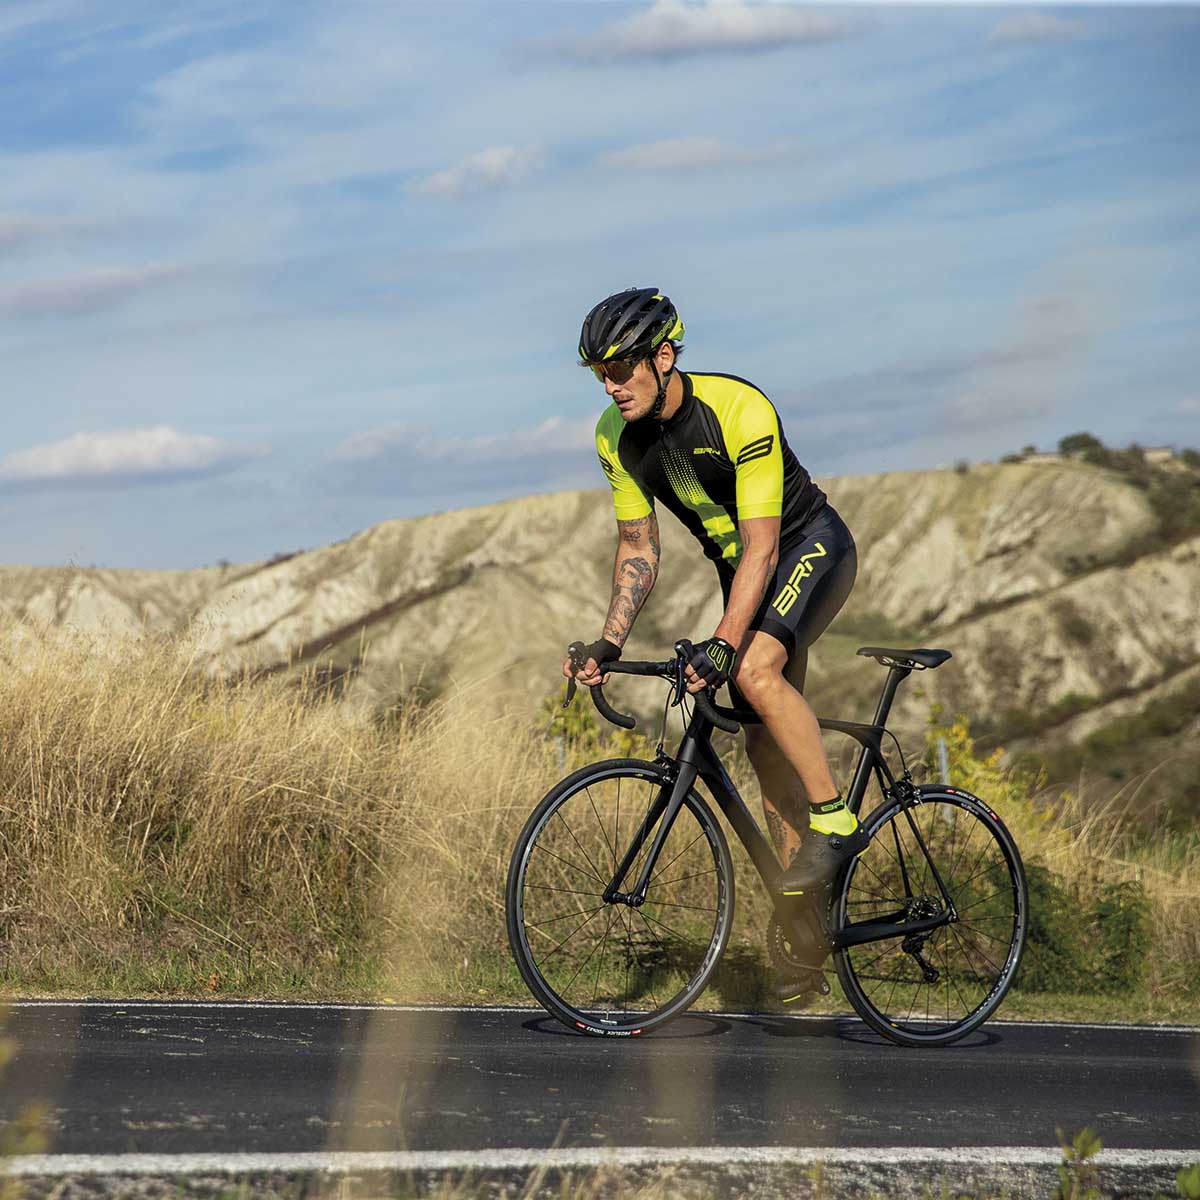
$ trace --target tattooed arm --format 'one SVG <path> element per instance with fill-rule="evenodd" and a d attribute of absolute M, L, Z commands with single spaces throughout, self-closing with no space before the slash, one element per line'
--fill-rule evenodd
<path fill-rule="evenodd" d="M 653 587 L 657 577 L 660 557 L 659 532 L 656 516 L 653 512 L 646 517 L 627 521 L 618 521 L 619 538 L 614 565 L 614 581 L 608 614 L 602 636 L 619 647 L 624 646 L 638 613 Z"/>
<path fill-rule="evenodd" d="M 633 520 L 618 520 L 619 537 L 614 566 L 614 579 L 611 599 L 602 637 L 618 647 L 624 646 L 637 615 L 655 583 L 660 559 L 659 532 L 656 516 L 652 511 L 648 516 Z M 594 659 L 589 659 L 576 676 L 579 683 L 590 687 L 605 680 L 604 673 Z M 564 661 L 563 672 L 567 677 L 572 674 L 570 659 Z"/>

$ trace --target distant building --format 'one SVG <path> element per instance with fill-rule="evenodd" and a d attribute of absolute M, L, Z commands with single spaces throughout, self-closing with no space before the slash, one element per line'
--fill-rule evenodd
<path fill-rule="evenodd" d="M 1172 461 L 1175 457 L 1175 453 L 1172 447 L 1147 447 L 1142 449 L 1146 462 L 1152 464 L 1162 464 Z"/>

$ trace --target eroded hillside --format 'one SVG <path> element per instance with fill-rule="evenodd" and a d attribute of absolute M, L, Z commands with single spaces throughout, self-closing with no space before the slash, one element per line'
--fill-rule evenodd
<path fill-rule="evenodd" d="M 919 724 L 931 698 L 998 725 L 1021 718 L 1028 733 L 1042 721 L 1070 731 L 1072 720 L 1095 722 L 1200 661 L 1200 538 L 1143 555 L 1156 521 L 1144 495 L 1108 471 L 1071 462 L 1053 465 L 1016 464 L 828 480 L 828 492 L 856 535 L 860 551 L 860 578 L 845 612 L 814 655 L 810 689 L 819 710 L 864 716 L 882 677 L 877 666 L 852 654 L 856 645 L 908 638 L 954 650 L 954 661 L 913 681 L 898 715 L 905 724 Z M 571 639 L 597 637 L 608 601 L 614 526 L 607 491 L 550 494 L 415 519 L 385 521 L 347 540 L 272 563 L 171 572 L 0 568 L 0 605 L 39 637 L 68 626 L 90 631 L 105 641 L 187 629 L 198 660 L 214 671 L 285 670 L 312 663 L 352 684 L 364 699 L 389 704 L 412 690 L 470 686 L 541 698 L 554 687 L 563 646 Z M 664 657 L 674 636 L 710 633 L 721 612 L 715 576 L 685 532 L 664 513 L 662 575 L 629 649 L 630 656 Z"/>

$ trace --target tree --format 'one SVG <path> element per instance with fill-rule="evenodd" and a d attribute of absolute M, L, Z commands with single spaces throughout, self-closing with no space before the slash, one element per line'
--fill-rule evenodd
<path fill-rule="evenodd" d="M 1082 453 L 1089 451 L 1100 451 L 1104 449 L 1103 443 L 1091 433 L 1081 432 L 1065 436 L 1058 442 L 1058 449 L 1061 454 L 1066 455 Z"/>

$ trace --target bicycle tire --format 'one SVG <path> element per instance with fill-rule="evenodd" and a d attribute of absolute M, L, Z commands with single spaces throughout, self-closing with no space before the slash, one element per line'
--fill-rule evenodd
<path fill-rule="evenodd" d="M 968 1035 L 995 1012 L 1016 976 L 1025 942 L 1028 919 L 1028 890 L 1018 848 L 1001 819 L 977 796 L 941 784 L 920 787 L 921 803 L 907 807 L 898 801 L 886 802 L 864 822 L 872 839 L 866 850 L 846 867 L 834 900 L 834 928 L 902 909 L 910 920 L 934 916 L 946 906 L 909 822 L 910 817 L 922 834 L 956 911 L 956 920 L 924 934 L 840 948 L 834 957 L 839 980 L 850 1003 L 869 1026 L 896 1043 L 913 1046 L 948 1044 Z"/>
<path fill-rule="evenodd" d="M 506 884 L 506 923 L 510 948 L 521 975 L 536 1000 L 568 1027 L 588 1035 L 629 1037 L 655 1030 L 686 1010 L 705 989 L 728 942 L 734 907 L 734 872 L 727 841 L 711 809 L 694 790 L 685 798 L 657 863 L 642 907 L 604 903 L 602 893 L 650 806 L 671 780 L 662 764 L 619 758 L 583 767 L 556 785 L 535 807 L 514 847 Z M 631 889 L 652 838 L 651 834 L 625 878 Z M 550 948 L 545 934 L 552 926 L 571 927 L 566 937 Z M 565 941 L 578 935 L 580 943 L 563 954 Z M 625 792 L 626 816 L 622 816 L 622 787 Z"/>

